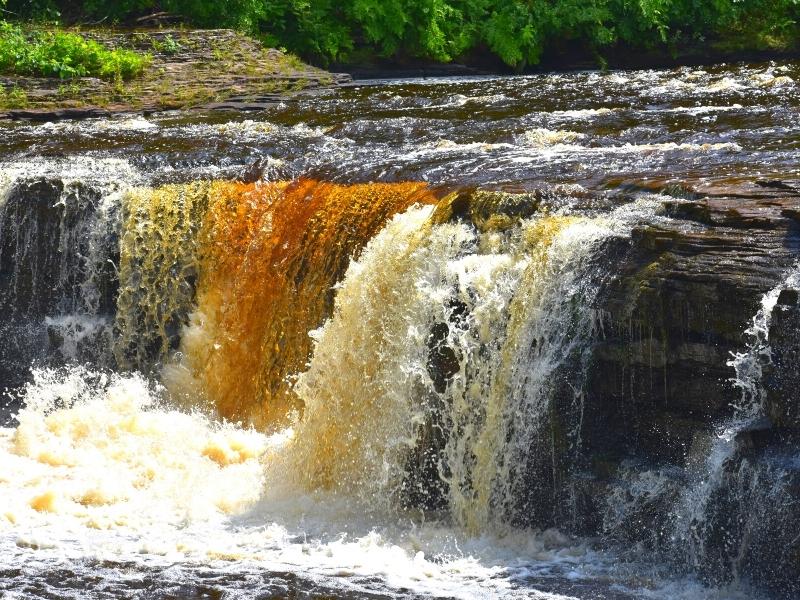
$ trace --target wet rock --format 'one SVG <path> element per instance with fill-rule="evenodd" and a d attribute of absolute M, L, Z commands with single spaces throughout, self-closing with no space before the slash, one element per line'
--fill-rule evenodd
<path fill-rule="evenodd" d="M 740 447 L 736 455 L 727 461 L 717 485 L 709 492 L 703 514 L 693 525 L 696 547 L 703 552 L 696 556 L 694 565 L 708 582 L 717 585 L 744 579 L 758 582 L 773 589 L 778 598 L 795 598 L 800 590 L 800 538 L 796 535 L 800 524 L 800 514 L 795 508 L 800 498 L 800 461 L 795 447 L 758 449 L 749 447 Z"/>
<path fill-rule="evenodd" d="M 711 213 L 707 202 L 699 201 L 674 201 L 670 202 L 664 202 L 665 211 L 670 217 L 695 221 L 706 224 L 711 224 Z"/>
<path fill-rule="evenodd" d="M 624 462 L 617 471 L 614 477 L 608 481 L 606 493 L 602 497 L 603 501 L 597 509 L 602 520 L 598 531 L 607 539 L 618 543 L 642 545 L 650 551 L 656 551 L 668 544 L 673 527 L 672 522 L 672 510 L 687 482 L 687 476 L 682 470 L 675 467 L 658 468 L 651 464 L 630 460 Z"/>
<path fill-rule="evenodd" d="M 800 194 L 800 190 L 796 187 L 779 180 L 758 180 L 754 183 L 758 186 L 769 189 L 786 191 L 795 193 Z"/>
<path fill-rule="evenodd" d="M 86 230 L 79 225 L 91 209 L 90 191 L 83 195 L 77 187 L 69 191 L 62 182 L 40 179 L 18 183 L 0 209 L 0 304 L 5 315 L 21 314 L 30 317 L 42 316 L 56 309 L 58 304 L 78 302 L 80 275 L 82 270 L 81 257 L 88 252 Z"/>
<path fill-rule="evenodd" d="M 0 408 L 4 403 L 6 390 L 12 390 L 27 382 L 31 365 L 34 361 L 42 361 L 46 356 L 46 350 L 47 338 L 43 323 L 35 320 L 20 319 L 15 321 L 3 318 L 0 322 Z M 3 421 L 2 409 L 0 409 L 0 427 Z"/>
<path fill-rule="evenodd" d="M 780 427 L 800 430 L 800 400 L 797 395 L 800 387 L 800 312 L 799 291 L 794 289 L 787 289 L 782 291 L 773 310 L 769 333 L 769 341 L 771 349 L 772 364 L 768 370 L 764 382 L 767 393 L 766 409 L 768 414 L 775 424 Z"/>
<path fill-rule="evenodd" d="M 450 221 L 468 221 L 481 231 L 492 230 L 502 230 L 510 228 L 521 220 L 532 216 L 539 210 L 544 194 L 540 192 L 523 194 L 469 190 L 452 193 L 439 202 L 432 217 L 432 223 L 444 223 Z"/>
<path fill-rule="evenodd" d="M 601 451 L 626 448 L 628 453 L 657 462 L 679 463 L 693 433 L 730 416 L 739 392 L 731 385 L 732 369 L 726 364 L 733 352 L 740 352 L 747 345 L 744 330 L 748 327 L 764 293 L 779 282 L 796 259 L 800 246 L 797 224 L 786 213 L 800 208 L 800 200 L 779 190 L 758 188 L 758 194 L 748 197 L 754 186 L 718 188 L 702 190 L 703 199 L 685 202 L 667 201 L 666 207 L 673 220 L 657 227 L 640 228 L 616 257 L 616 276 L 604 293 L 602 309 L 607 316 L 605 335 L 596 343 L 589 387 L 591 413 L 586 433 L 588 445 Z M 795 347 L 800 316 L 788 308 L 778 308 L 774 321 L 776 371 L 782 372 L 783 387 L 773 395 L 793 407 L 797 405 L 789 391 L 796 387 L 797 367 L 791 364 L 800 348 Z M 775 419 L 782 425 L 797 418 L 796 408 L 774 409 L 787 416 Z"/>
<path fill-rule="evenodd" d="M 781 291 L 768 332 L 773 362 L 764 369 L 767 416 L 736 433 L 732 452 L 713 473 L 708 462 L 716 436 L 713 428 L 729 419 L 741 392 L 732 385 L 733 369 L 727 364 L 733 352 L 742 352 L 749 342 L 744 330 L 751 325 L 764 294 L 783 280 L 796 261 L 800 247 L 798 231 L 799 198 L 789 190 L 773 185 L 705 188 L 691 202 L 665 201 L 671 222 L 637 230 L 616 258 L 616 278 L 607 286 L 601 303 L 606 319 L 604 333 L 593 346 L 582 441 L 588 453 L 605 456 L 604 466 L 592 465 L 592 472 L 608 485 L 603 531 L 611 538 L 662 549 L 670 560 L 676 560 L 715 585 L 743 578 L 773 587 L 778 598 L 794 598 L 800 589 L 800 538 L 796 538 L 800 491 L 800 463 L 797 452 L 800 429 L 800 293 L 792 288 Z M 612 467 L 634 461 L 634 467 Z"/>

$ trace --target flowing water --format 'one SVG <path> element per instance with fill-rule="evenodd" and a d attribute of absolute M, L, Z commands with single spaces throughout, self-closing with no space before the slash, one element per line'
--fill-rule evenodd
<path fill-rule="evenodd" d="M 255 115 L 183 113 L 36 124 L 17 122 L 0 124 L 0 379 L 9 389 L 0 437 L 0 597 L 19 598 L 361 598 L 771 598 L 771 593 L 738 572 L 743 554 L 786 484 L 778 461 L 767 468 L 743 460 L 731 474 L 736 435 L 755 427 L 763 412 L 762 370 L 769 365 L 769 320 L 780 292 L 800 285 L 795 271 L 766 295 L 729 368 L 742 399 L 686 467 L 622 468 L 616 488 L 595 492 L 604 535 L 584 535 L 581 520 L 584 415 L 592 343 L 603 337 L 602 294 L 615 279 L 614 261 L 635 230 L 667 224 L 662 192 L 767 179 L 800 181 L 800 101 L 797 62 L 649 71 L 370 82 L 288 101 Z M 722 491 L 734 487 L 740 518 L 722 556 L 707 547 Z M 646 505 L 669 503 L 662 531 L 632 545 L 615 535 Z"/>

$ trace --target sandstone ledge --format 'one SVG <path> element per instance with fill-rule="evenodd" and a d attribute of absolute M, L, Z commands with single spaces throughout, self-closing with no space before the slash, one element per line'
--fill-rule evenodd
<path fill-rule="evenodd" d="M 66 80 L 11 76 L 0 76 L 0 85 L 7 90 L 18 89 L 23 91 L 22 98 L 0 104 L 0 119 L 25 119 L 42 120 L 99 117 L 122 112 L 150 113 L 176 109 L 196 109 L 259 110 L 298 93 L 335 86 L 351 81 L 350 75 L 329 72 L 307 65 L 295 57 L 274 49 L 266 48 L 256 41 L 230 30 L 189 30 L 174 29 L 129 31 L 95 30 L 81 32 L 85 37 L 94 39 L 110 48 L 127 48 L 150 54 L 153 61 L 142 77 L 120 84 L 89 78 Z"/>

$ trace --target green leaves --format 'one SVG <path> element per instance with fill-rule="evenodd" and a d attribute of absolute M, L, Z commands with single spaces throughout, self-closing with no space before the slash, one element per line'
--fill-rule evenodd
<path fill-rule="evenodd" d="M 109 50 L 98 43 L 73 33 L 46 31 L 33 31 L 26 33 L 20 27 L 4 22 L 0 22 L 0 72 L 12 74 L 51 77 L 66 79 L 91 76 L 109 80 L 125 80 L 140 75 L 149 62 L 150 57 L 126 50 Z"/>
<path fill-rule="evenodd" d="M 604 48 L 621 43 L 632 49 L 660 48 L 673 51 L 688 43 L 712 43 L 718 48 L 797 48 L 800 31 L 800 0 L 222 0 L 0 0 L 17 14 L 31 16 L 63 12 L 110 23 L 124 21 L 157 9 L 171 12 L 200 27 L 233 27 L 255 36 L 272 45 L 285 47 L 300 55 L 325 63 L 375 55 L 394 58 L 415 57 L 445 62 L 455 60 L 469 52 L 490 52 L 517 70 L 538 63 L 547 51 L 576 49 L 599 58 Z M 122 57 L 106 60 L 127 74 L 136 70 L 135 59 Z M 57 61 L 48 69 L 70 74 L 84 61 Z M 80 49 L 81 55 L 92 55 L 90 50 Z"/>

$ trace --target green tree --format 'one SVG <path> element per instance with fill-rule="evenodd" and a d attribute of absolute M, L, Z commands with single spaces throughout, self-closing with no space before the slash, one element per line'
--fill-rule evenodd
<path fill-rule="evenodd" d="M 68 19 L 114 22 L 124 21 L 158 9 L 181 15 L 189 24 L 210 27 L 234 27 L 265 40 L 269 44 L 286 47 L 304 57 L 323 62 L 347 59 L 356 51 L 361 55 L 412 56 L 448 62 L 468 52 L 490 52 L 518 70 L 541 61 L 543 54 L 554 47 L 576 46 L 599 55 L 607 48 L 619 43 L 634 49 L 663 49 L 678 53 L 688 44 L 707 45 L 730 50 L 753 48 L 796 48 L 800 37 L 800 0 L 0 0 L 14 14 L 28 17 L 61 15 Z"/>

